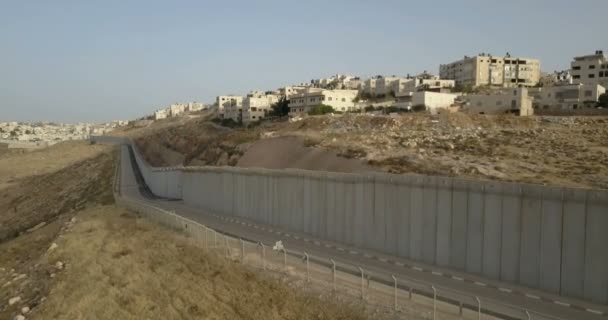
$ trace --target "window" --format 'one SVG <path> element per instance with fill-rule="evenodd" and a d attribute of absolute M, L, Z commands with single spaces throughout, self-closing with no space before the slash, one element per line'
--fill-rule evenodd
<path fill-rule="evenodd" d="M 496 59 L 492 59 L 491 62 L 493 63 L 497 63 L 497 60 Z"/>
<path fill-rule="evenodd" d="M 575 79 L 580 79 L 580 75 L 573 75 L 572 78 Z"/>
<path fill-rule="evenodd" d="M 256 119 L 256 116 L 252 116 L 252 119 Z"/>
<path fill-rule="evenodd" d="M 592 91 L 590 90 L 586 90 L 584 93 L 585 97 L 591 97 L 592 95 Z"/>
<path fill-rule="evenodd" d="M 502 105 L 502 101 L 501 100 L 497 100 L 499 101 L 496 101 L 496 105 L 498 106 Z"/>
<path fill-rule="evenodd" d="M 341 101 L 344 102 L 347 100 L 344 98 L 342 98 Z"/>
<path fill-rule="evenodd" d="M 573 68 L 571 69 L 575 70 L 579 70 L 582 68 L 579 66 L 573 66 Z"/>
<path fill-rule="evenodd" d="M 328 101 L 332 101 L 332 97 L 328 97 Z"/>
<path fill-rule="evenodd" d="M 595 65 L 591 65 L 590 64 L 589 69 L 595 69 Z"/>
<path fill-rule="evenodd" d="M 257 111 L 257 108 L 256 107 L 252 107 L 251 110 L 252 111 Z"/>
<path fill-rule="evenodd" d="M 588 78 L 595 78 L 595 74 L 590 74 L 589 73 Z"/>

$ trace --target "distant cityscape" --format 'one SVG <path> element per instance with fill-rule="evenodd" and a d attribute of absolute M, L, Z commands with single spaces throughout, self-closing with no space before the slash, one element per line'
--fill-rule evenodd
<path fill-rule="evenodd" d="M 13 147 L 26 148 L 45 147 L 62 141 L 79 140 L 87 139 L 92 135 L 102 135 L 110 132 L 116 128 L 127 125 L 128 121 L 117 120 L 108 123 L 98 124 L 81 123 L 75 124 L 67 124 L 39 122 L 28 123 L 26 122 L 0 122 L 0 143 L 8 144 L 9 148 Z"/>

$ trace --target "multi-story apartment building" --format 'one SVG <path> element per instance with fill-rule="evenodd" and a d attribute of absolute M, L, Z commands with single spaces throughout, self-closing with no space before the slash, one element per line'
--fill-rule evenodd
<path fill-rule="evenodd" d="M 540 61 L 536 59 L 506 56 L 504 57 L 498 57 L 485 54 L 482 54 L 472 57 L 465 56 L 464 59 L 449 63 L 440 65 L 440 78 L 443 79 L 455 80 L 456 85 L 477 87 L 486 85 L 500 87 L 513 87 L 524 86 L 531 87 L 537 85 L 540 79 Z"/>
<path fill-rule="evenodd" d="M 216 101 L 217 109 L 220 113 L 220 117 L 225 119 L 235 117 L 239 115 L 242 110 L 242 106 L 243 96 L 230 95 L 228 96 L 220 96 L 216 97 Z"/>
<path fill-rule="evenodd" d="M 254 121 L 258 121 L 264 118 L 269 114 L 271 110 L 271 106 L 275 103 L 279 101 L 280 97 L 279 95 L 271 94 L 249 94 L 243 99 L 242 108 L 242 119 L 243 123 L 246 123 Z"/>
<path fill-rule="evenodd" d="M 598 84 L 580 84 L 567 84 L 543 87 L 539 88 L 530 88 L 529 93 L 533 100 L 533 104 L 534 108 L 560 110 L 570 110 L 579 109 L 585 106 L 590 107 L 594 107 L 600 96 L 606 92 L 606 89 L 602 86 Z"/>
<path fill-rule="evenodd" d="M 344 112 L 356 110 L 354 100 L 358 94 L 358 90 L 325 90 L 318 88 L 307 88 L 307 89 L 299 93 L 292 95 L 289 101 L 290 116 L 306 113 L 310 111 L 315 107 L 322 104 L 331 106 L 334 110 Z"/>
<path fill-rule="evenodd" d="M 395 77 L 380 77 L 376 79 L 375 86 L 375 95 L 378 96 L 383 96 L 388 95 L 392 92 L 394 94 L 393 88 L 393 84 L 403 78 Z"/>
<path fill-rule="evenodd" d="M 376 94 L 376 85 L 378 78 L 379 77 L 373 77 L 365 80 L 362 85 L 361 90 L 363 93 L 372 96 Z"/>
<path fill-rule="evenodd" d="M 419 91 L 428 91 L 441 92 L 450 91 L 455 85 L 455 80 L 450 80 L 440 79 L 439 77 L 433 76 L 434 77 L 422 78 L 417 77 L 406 79 L 399 79 L 392 84 L 392 91 L 396 93 L 412 92 Z"/>
<path fill-rule="evenodd" d="M 608 59 L 602 50 L 597 50 L 595 54 L 575 57 L 571 63 L 571 67 L 570 71 L 572 78 L 572 82 L 575 84 L 599 84 L 605 87 L 608 87 Z"/>
<path fill-rule="evenodd" d="M 484 114 L 493 114 L 514 113 L 523 116 L 533 115 L 533 107 L 532 103 L 533 99 L 528 95 L 528 88 L 522 87 L 517 88 L 505 89 L 489 94 L 469 94 L 462 97 L 465 102 L 465 110 L 475 113 Z"/>
<path fill-rule="evenodd" d="M 159 120 L 167 118 L 168 114 L 167 113 L 167 109 L 161 109 L 156 111 L 155 110 L 154 116 L 154 120 Z"/>
<path fill-rule="evenodd" d="M 287 86 L 282 88 L 281 89 L 280 87 L 278 91 L 280 95 L 284 96 L 289 100 L 292 95 L 303 91 L 310 86 Z"/>

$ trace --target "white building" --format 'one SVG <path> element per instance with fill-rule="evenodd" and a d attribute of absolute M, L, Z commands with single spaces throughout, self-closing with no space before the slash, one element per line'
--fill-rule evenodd
<path fill-rule="evenodd" d="M 297 94 L 292 95 L 289 101 L 290 116 L 307 113 L 320 104 L 331 106 L 335 111 L 344 112 L 352 111 L 356 110 L 354 100 L 357 96 L 358 92 L 357 90 L 325 90 L 317 88 L 308 88 L 308 89 Z"/>
<path fill-rule="evenodd" d="M 155 110 L 154 116 L 154 120 L 157 120 L 166 119 L 168 115 L 168 113 L 167 109 L 161 109 L 156 111 Z"/>
<path fill-rule="evenodd" d="M 463 97 L 465 103 L 466 101 L 464 110 L 474 113 L 485 114 L 500 114 L 511 113 L 518 114 L 522 116 L 527 116 L 533 114 L 532 98 L 528 94 L 528 89 L 524 87 L 520 87 L 518 88 L 506 89 L 490 94 L 469 94 Z"/>
<path fill-rule="evenodd" d="M 426 91 L 418 91 L 416 92 L 404 92 L 396 94 L 397 101 L 394 106 L 403 109 L 411 110 L 415 107 L 419 107 L 428 110 L 432 113 L 436 113 L 438 109 L 445 109 L 455 104 L 455 101 L 459 95 L 457 94 Z"/>
<path fill-rule="evenodd" d="M 455 80 L 457 85 L 476 87 L 485 85 L 499 87 L 511 87 L 526 86 L 531 87 L 537 85 L 540 79 L 540 61 L 536 59 L 516 57 L 512 57 L 508 54 L 504 57 L 499 57 L 486 54 L 480 54 L 473 57 L 464 56 L 464 59 L 449 63 L 440 65 L 440 78 L 443 79 Z"/>
<path fill-rule="evenodd" d="M 572 76 L 572 80 L 574 84 L 599 84 L 606 88 L 608 85 L 608 57 L 604 54 L 602 50 L 597 50 L 594 55 L 590 55 L 575 57 L 571 64 L 570 72 Z"/>
<path fill-rule="evenodd" d="M 606 89 L 602 86 L 598 84 L 582 84 L 568 84 L 529 89 L 529 95 L 533 97 L 533 105 L 535 109 L 572 110 L 579 109 L 585 107 L 594 107 L 600 96 L 606 92 Z"/>
<path fill-rule="evenodd" d="M 243 123 L 247 123 L 260 120 L 266 117 L 271 111 L 271 106 L 279 101 L 280 97 L 279 95 L 271 94 L 265 94 L 250 94 L 246 96 L 243 100 L 242 107 L 242 119 Z"/>
<path fill-rule="evenodd" d="M 243 97 L 234 95 L 228 95 L 226 96 L 220 96 L 216 97 L 216 104 L 221 118 L 238 118 L 238 116 L 242 110 L 242 105 Z"/>

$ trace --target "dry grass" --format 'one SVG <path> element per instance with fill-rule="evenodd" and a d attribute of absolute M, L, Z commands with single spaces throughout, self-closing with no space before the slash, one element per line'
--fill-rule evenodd
<path fill-rule="evenodd" d="M 304 294 L 283 285 L 275 280 L 264 279 L 234 263 L 190 245 L 185 238 L 141 220 L 128 211 L 112 206 L 106 206 L 85 211 L 78 215 L 78 221 L 70 232 L 58 242 L 59 247 L 47 258 L 50 266 L 61 260 L 67 264 L 66 271 L 59 276 L 47 299 L 36 312 L 34 319 L 79 319 L 91 317 L 98 319 L 363 319 L 362 312 L 350 310 L 338 305 Z"/>

